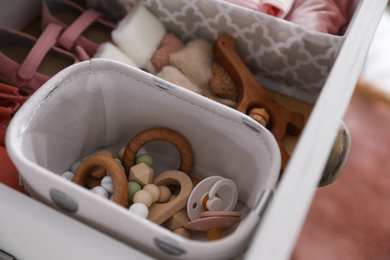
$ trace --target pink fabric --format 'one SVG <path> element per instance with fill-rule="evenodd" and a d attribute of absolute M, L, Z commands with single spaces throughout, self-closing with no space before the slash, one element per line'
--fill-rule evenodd
<path fill-rule="evenodd" d="M 100 16 L 96 18 L 95 15 L 100 14 L 96 11 L 86 10 L 77 4 L 71 1 L 66 0 L 61 3 L 67 6 L 66 10 L 68 11 L 71 10 L 77 14 L 80 14 L 80 17 L 75 21 L 75 25 L 70 25 L 71 29 L 67 30 L 69 26 L 56 18 L 56 14 L 62 10 L 61 6 L 50 6 L 54 10 L 49 9 L 49 5 L 47 5 L 48 0 L 43 0 L 42 15 L 41 17 L 42 21 L 42 27 L 44 28 L 51 23 L 55 23 L 63 27 L 64 31 L 66 34 L 61 40 L 61 42 L 65 43 L 65 48 L 69 49 L 72 47 L 80 46 L 76 51 L 80 54 L 80 48 L 84 49 L 83 54 L 85 53 L 88 55 L 80 57 L 83 61 L 88 57 L 93 57 L 99 48 L 100 44 L 94 42 L 82 35 L 85 29 L 86 29 L 95 22 L 103 26 L 112 30 L 116 27 L 116 25 L 105 20 Z M 73 43 L 70 48 L 68 48 L 70 43 Z"/>
<path fill-rule="evenodd" d="M 58 35 L 56 27 L 51 26 L 48 32 L 43 32 L 43 33 L 38 40 L 30 35 L 9 29 L 0 27 L 0 37 L 10 46 L 17 45 L 23 42 L 28 46 L 32 47 L 27 57 L 21 65 L 17 61 L 13 60 L 0 51 L 0 61 L 1 67 L 0 72 L 0 76 L 12 85 L 17 86 L 30 93 L 34 92 L 51 77 L 40 73 L 39 74 L 36 70 L 46 54 L 51 50 L 52 55 L 57 57 L 62 56 L 62 57 L 66 56 L 75 63 L 80 61 L 78 57 L 72 53 L 53 46 L 53 41 L 57 39 Z M 52 45 L 52 49 L 48 47 Z"/>
<path fill-rule="evenodd" d="M 7 152 L 5 148 L 4 147 L 0 147 L 0 166 L 1 164 L 0 171 L 0 183 L 2 183 L 22 193 L 25 193 L 24 187 L 19 185 L 19 177 L 18 172 L 15 166 L 9 157 Z"/>
<path fill-rule="evenodd" d="M 349 7 L 352 5 L 353 0 L 224 0 L 233 4 L 234 4 L 274 16 L 275 17 L 285 19 L 291 22 L 302 26 L 308 29 L 325 33 L 334 34 L 339 34 L 341 29 L 347 24 Z"/>
<path fill-rule="evenodd" d="M 295 0 L 294 4 L 291 11 L 285 19 L 294 23 L 302 26 L 308 29 L 331 34 L 338 34 L 343 26 L 346 25 L 348 17 L 347 16 L 348 8 L 346 7 L 351 6 L 353 0 Z"/>
<path fill-rule="evenodd" d="M 83 32 L 85 30 L 100 18 L 102 17 L 102 14 L 92 9 L 88 9 L 79 17 L 67 28 L 65 30 L 59 39 L 59 44 L 69 50 L 71 49 L 77 40 Z"/>
<path fill-rule="evenodd" d="M 14 165 L 10 159 L 7 152 L 5 148 L 5 136 L 8 125 L 13 115 L 19 108 L 29 97 L 19 95 L 19 89 L 2 83 L 0 83 L 0 182 L 23 193 L 24 193 L 24 188 L 19 185 L 18 172 Z"/>
<path fill-rule="evenodd" d="M 233 4 L 239 5 L 243 7 L 255 10 L 258 10 L 260 5 L 261 0 L 226 0 L 224 1 L 229 2 Z"/>
<path fill-rule="evenodd" d="M 259 11 L 273 16 L 279 18 L 285 18 L 293 6 L 294 0 L 262 0 L 260 5 L 259 7 Z"/>
<path fill-rule="evenodd" d="M 32 79 L 38 67 L 43 59 L 46 55 L 49 50 L 56 44 L 58 35 L 59 35 L 62 29 L 59 25 L 54 24 L 50 24 L 40 36 L 36 42 L 26 58 L 23 62 L 17 74 L 23 79 L 28 80 Z"/>
<path fill-rule="evenodd" d="M 294 0 L 225 0 L 225 1 L 248 8 L 254 10 L 262 12 L 272 16 L 280 18 L 284 18 L 287 15 L 291 8 L 294 2 Z"/>

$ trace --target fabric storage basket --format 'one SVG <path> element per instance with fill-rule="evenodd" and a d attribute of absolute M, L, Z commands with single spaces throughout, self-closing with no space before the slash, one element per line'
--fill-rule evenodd
<path fill-rule="evenodd" d="M 297 24 L 221 0 L 119 0 L 130 12 L 138 4 L 146 6 L 166 27 L 168 32 L 172 32 L 186 42 L 199 38 L 203 38 L 214 44 L 219 35 L 226 33 L 232 35 L 237 42 L 236 47 L 237 52 L 242 59 L 262 86 L 266 88 L 309 103 L 315 103 L 320 93 L 345 39 L 345 35 L 335 35 L 309 30 Z M 89 6 L 93 8 L 99 8 L 103 11 L 109 12 L 112 1 L 104 0 L 88 0 Z M 355 11 L 361 4 L 361 0 L 354 0 L 349 8 L 347 20 L 351 20 Z M 122 13 L 116 13 L 118 17 Z"/>
<path fill-rule="evenodd" d="M 232 109 L 169 83 L 142 71 L 120 63 L 103 59 L 93 59 L 67 68 L 52 78 L 37 91 L 19 111 L 10 124 L 7 134 L 7 144 L 10 156 L 20 172 L 23 182 L 31 196 L 68 214 L 134 247 L 155 257 L 171 259 L 224 259 L 233 257 L 243 251 L 250 240 L 252 232 L 259 222 L 261 213 L 264 209 L 264 201 L 275 187 L 280 172 L 280 151 L 271 133 L 249 117 Z M 200 179 L 214 175 L 230 178 L 237 184 L 239 197 L 236 209 L 242 212 L 242 221 L 221 240 L 208 242 L 202 238 L 191 240 L 181 237 L 162 227 L 131 213 L 125 208 L 97 196 L 86 189 L 58 176 L 69 168 L 72 163 L 101 149 L 116 151 L 127 144 L 131 138 L 143 130 L 154 127 L 166 127 L 178 132 L 186 138 L 192 149 L 194 160 L 194 166 L 190 176 Z M 167 169 L 177 169 L 180 159 L 175 149 L 164 142 L 151 143 L 148 151 L 156 158 L 155 174 Z"/>

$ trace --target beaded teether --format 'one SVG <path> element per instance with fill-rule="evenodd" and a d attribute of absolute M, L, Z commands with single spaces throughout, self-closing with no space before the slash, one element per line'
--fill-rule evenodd
<path fill-rule="evenodd" d="M 127 175 L 130 169 L 135 163 L 136 155 L 138 151 L 142 146 L 151 141 L 159 140 L 166 141 L 174 145 L 179 152 L 181 159 L 179 170 L 189 175 L 191 171 L 192 167 L 192 152 L 190 147 L 187 141 L 181 135 L 174 131 L 166 128 L 152 128 L 143 131 L 130 140 L 124 151 L 123 158 L 123 164 Z"/>
<path fill-rule="evenodd" d="M 159 186 L 166 186 L 173 185 L 180 186 L 180 191 L 176 198 L 163 204 L 157 203 L 152 204 L 149 210 L 149 214 L 148 219 L 158 224 L 161 224 L 172 216 L 177 212 L 186 206 L 187 201 L 193 187 L 191 180 L 188 175 L 180 171 L 167 171 L 163 173 L 156 177 L 152 184 Z"/>
<path fill-rule="evenodd" d="M 114 158 L 101 154 L 96 154 L 84 159 L 77 169 L 73 179 L 73 182 L 82 186 L 86 186 L 88 176 L 94 168 L 98 167 L 102 167 L 109 171 L 111 177 L 112 177 L 114 188 L 114 194 L 113 201 L 118 204 L 125 207 L 127 205 L 128 197 L 128 192 L 127 179 L 122 167 Z"/>

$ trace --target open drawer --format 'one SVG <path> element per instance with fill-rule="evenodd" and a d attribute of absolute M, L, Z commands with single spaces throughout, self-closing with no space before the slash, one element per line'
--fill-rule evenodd
<path fill-rule="evenodd" d="M 362 66 L 381 13 L 387 1 L 381 0 L 375 1 L 363 0 L 357 5 L 355 13 L 344 38 L 341 42 L 341 46 L 334 63 L 331 68 L 329 76 L 324 79 L 324 84 L 313 106 L 302 105 L 308 117 L 303 131 L 298 140 L 286 169 L 277 187 L 274 197 L 264 213 L 261 222 L 255 229 L 255 233 L 248 249 L 241 257 L 245 259 L 288 259 L 304 220 L 311 201 L 321 176 L 340 125 L 340 121 L 347 107 Z M 85 250 L 79 247 L 80 255 L 88 255 L 88 251 L 93 247 L 94 243 L 93 239 L 85 242 Z M 283 97 L 276 97 L 277 100 L 286 100 L 280 102 L 293 103 L 296 100 Z M 119 255 L 115 251 L 111 253 L 119 258 L 124 258 L 129 256 Z M 103 236 L 95 236 L 101 242 L 107 238 Z M 41 257 L 44 252 L 40 251 L 37 257 Z M 77 230 L 73 235 L 77 237 Z M 20 258 L 27 257 L 21 254 Z M 66 260 L 66 255 L 62 255 Z"/>
<path fill-rule="evenodd" d="M 380 18 L 387 1 L 361 1 L 353 17 L 345 36 L 346 36 L 339 53 L 322 90 L 315 104 L 286 169 L 284 176 L 281 180 L 271 204 L 265 213 L 264 218 L 259 226 L 245 259 L 288 259 L 293 249 L 308 210 L 325 166 L 333 143 L 340 126 L 340 121 L 343 117 L 348 105 L 364 63 L 366 55 Z"/>

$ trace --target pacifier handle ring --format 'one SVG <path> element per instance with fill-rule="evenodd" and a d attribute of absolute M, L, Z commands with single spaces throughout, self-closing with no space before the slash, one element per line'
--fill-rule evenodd
<path fill-rule="evenodd" d="M 128 174 L 131 167 L 134 166 L 137 152 L 141 147 L 147 143 L 152 141 L 159 140 L 166 141 L 172 144 L 179 152 L 181 159 L 179 170 L 189 175 L 191 171 L 193 162 L 193 157 L 191 148 L 185 138 L 176 132 L 172 130 L 165 128 L 152 128 L 143 131 L 138 134 L 133 138 L 129 142 L 126 147 L 123 156 L 123 165 L 126 171 L 126 174 Z"/>
<path fill-rule="evenodd" d="M 232 211 L 235 206 L 237 202 L 238 196 L 238 192 L 237 185 L 233 181 L 229 179 L 224 178 L 215 182 L 211 188 L 208 194 L 209 195 L 209 199 L 206 203 L 206 204 L 215 199 L 222 200 L 216 196 L 217 193 L 220 188 L 226 186 L 230 188 L 232 196 L 232 199 L 230 200 L 228 205 L 223 209 L 220 210 L 223 211 Z"/>

